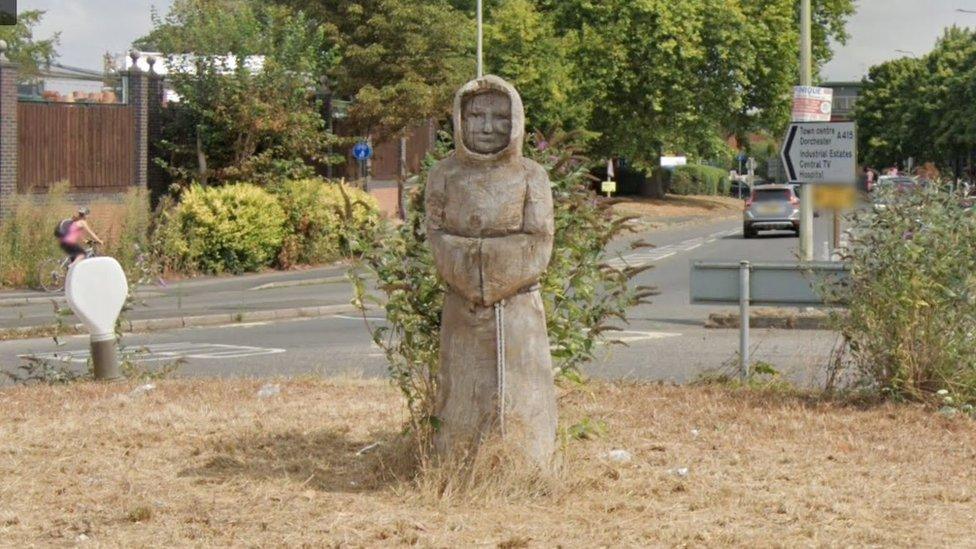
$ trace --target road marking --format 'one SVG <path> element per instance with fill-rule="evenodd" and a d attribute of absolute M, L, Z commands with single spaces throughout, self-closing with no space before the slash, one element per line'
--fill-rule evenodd
<path fill-rule="evenodd" d="M 229 328 L 248 328 L 266 326 L 272 323 L 268 321 L 263 321 L 261 322 L 237 323 L 205 327 L 208 328 L 226 329 Z"/>
<path fill-rule="evenodd" d="M 340 315 L 334 315 L 329 318 L 332 318 L 346 320 L 357 321 L 362 322 L 365 318 L 362 316 L 352 316 L 344 315 L 338 314 Z M 367 316 L 364 320 L 373 321 L 384 321 L 387 319 L 384 317 L 375 317 Z"/>
<path fill-rule="evenodd" d="M 739 229 L 734 229 L 711 234 L 712 240 L 707 237 L 699 237 L 686 240 L 678 243 L 649 250 L 643 250 L 615 258 L 607 262 L 611 268 L 622 269 L 629 267 L 643 267 L 671 257 L 680 252 L 688 252 L 699 248 L 705 244 L 714 243 L 716 239 L 739 233 Z"/>
<path fill-rule="evenodd" d="M 152 362 L 183 359 L 226 359 L 250 357 L 285 353 L 286 349 L 234 345 L 181 342 L 180 343 L 156 344 L 141 346 L 133 346 L 123 349 L 122 356 L 135 362 Z M 19 358 L 47 361 L 86 364 L 90 358 L 90 351 L 86 349 L 71 351 L 18 355 Z"/>
<path fill-rule="evenodd" d="M 631 343 L 640 341 L 655 340 L 681 336 L 682 334 L 678 333 L 662 332 L 640 331 L 634 331 L 628 330 L 624 331 L 614 332 L 614 337 L 610 338 L 609 342 L 614 342 Z"/>

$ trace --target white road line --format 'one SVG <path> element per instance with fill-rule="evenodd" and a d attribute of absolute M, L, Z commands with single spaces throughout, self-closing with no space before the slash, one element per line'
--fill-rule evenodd
<path fill-rule="evenodd" d="M 343 320 L 360 321 L 360 322 L 364 320 L 363 316 L 334 315 L 328 318 L 340 319 Z M 366 316 L 365 320 L 372 321 L 386 321 L 385 317 L 376 317 Z"/>
<path fill-rule="evenodd" d="M 614 333 L 616 337 L 611 337 L 610 342 L 616 341 L 624 343 L 631 343 L 641 341 L 655 340 L 681 336 L 682 334 L 679 333 L 640 331 L 622 331 Z"/>
<path fill-rule="evenodd" d="M 122 351 L 123 356 L 135 362 L 152 362 L 184 358 L 207 359 L 231 359 L 285 353 L 285 349 L 220 344 L 192 343 L 182 342 L 165 344 L 133 346 Z M 89 350 L 76 350 L 72 351 L 19 355 L 19 358 L 31 358 L 44 361 L 69 362 L 85 364 L 91 356 Z"/>

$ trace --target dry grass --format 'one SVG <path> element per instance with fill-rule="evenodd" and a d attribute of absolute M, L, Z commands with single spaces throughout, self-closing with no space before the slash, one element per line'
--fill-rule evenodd
<path fill-rule="evenodd" d="M 547 546 L 748 545 L 752 546 L 839 545 L 974 545 L 976 516 L 976 422 L 945 418 L 917 408 L 891 405 L 862 408 L 717 387 L 680 388 L 651 385 L 600 385 L 561 397 L 563 422 L 570 425 L 585 416 L 608 423 L 606 437 L 567 444 L 558 488 L 551 490 L 488 490 L 475 497 L 438 498 L 435 472 L 414 480 L 394 474 L 409 470 L 409 461 L 399 457 L 398 429 L 403 419 L 395 390 L 380 382 L 303 380 L 281 381 L 282 394 L 263 400 L 254 396 L 263 382 L 246 380 L 206 381 L 161 381 L 158 388 L 140 397 L 126 396 L 133 386 L 82 384 L 65 387 L 19 387 L 0 390 L 0 535 L 3 546 L 70 545 L 81 539 L 94 546 L 366 546 L 416 544 L 424 546 Z M 601 456 L 615 447 L 628 449 L 635 457 L 629 464 L 610 464 Z M 356 452 L 378 440 L 382 445 L 358 458 Z M 671 472 L 685 466 L 690 472 L 683 477 Z"/>
<path fill-rule="evenodd" d="M 637 215 L 650 222 L 677 218 L 693 217 L 704 219 L 718 219 L 740 215 L 742 210 L 742 201 L 736 198 L 716 196 L 680 196 L 670 195 L 665 199 L 656 199 L 633 197 L 625 197 L 625 201 L 613 206 L 617 212 L 626 215 Z"/>

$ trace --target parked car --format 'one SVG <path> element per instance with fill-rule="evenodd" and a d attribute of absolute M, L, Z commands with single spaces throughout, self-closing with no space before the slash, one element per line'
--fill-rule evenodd
<path fill-rule="evenodd" d="M 743 230 L 744 238 L 751 238 L 757 235 L 759 231 L 770 230 L 792 230 L 798 237 L 800 228 L 800 201 L 791 185 L 765 185 L 753 189 L 751 196 L 746 202 L 743 217 Z"/>

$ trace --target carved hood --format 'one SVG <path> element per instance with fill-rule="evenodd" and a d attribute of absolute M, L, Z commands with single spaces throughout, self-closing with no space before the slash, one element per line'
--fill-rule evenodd
<path fill-rule="evenodd" d="M 459 89 L 454 98 L 453 112 L 454 141 L 457 159 L 466 163 L 496 163 L 521 157 L 525 132 L 525 116 L 523 104 L 519 94 L 514 87 L 502 78 L 492 75 L 487 75 L 469 82 Z M 508 145 L 499 152 L 490 154 L 482 154 L 469 150 L 465 145 L 463 136 L 462 111 L 466 97 L 487 91 L 495 90 L 503 93 L 509 97 L 511 102 L 511 132 Z"/>

